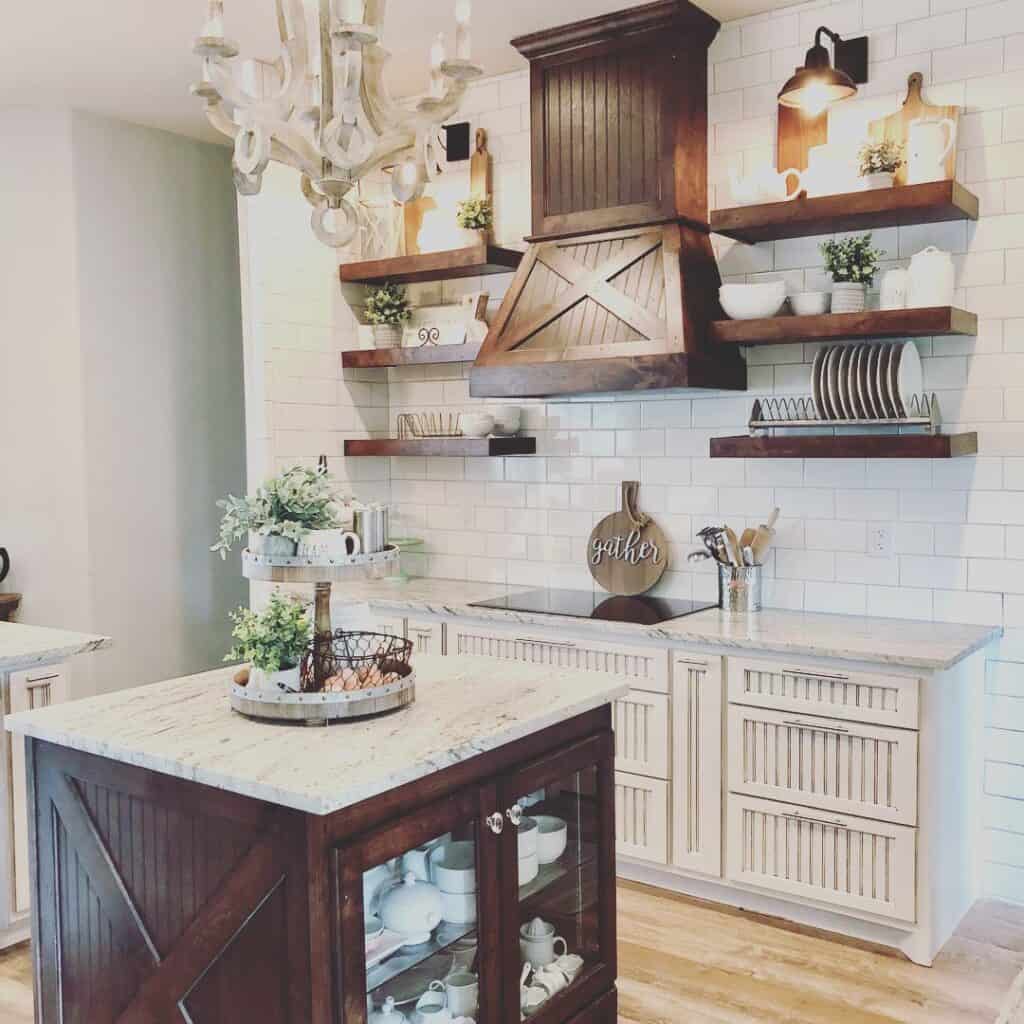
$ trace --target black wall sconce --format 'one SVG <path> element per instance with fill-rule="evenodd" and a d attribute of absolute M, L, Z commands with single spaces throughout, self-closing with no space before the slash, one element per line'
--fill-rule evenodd
<path fill-rule="evenodd" d="M 824 112 L 831 103 L 856 95 L 858 85 L 868 81 L 868 37 L 864 36 L 846 40 L 822 25 L 816 30 L 814 46 L 807 51 L 804 63 L 783 86 L 778 97 L 780 105 L 802 110 L 807 116 L 816 117 Z M 821 40 L 824 35 L 832 41 L 834 49 L 834 68 L 827 48 Z"/>

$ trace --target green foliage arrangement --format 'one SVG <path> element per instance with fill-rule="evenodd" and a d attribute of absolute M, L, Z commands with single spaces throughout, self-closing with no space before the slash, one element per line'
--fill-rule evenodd
<path fill-rule="evenodd" d="M 871 233 L 840 240 L 827 240 L 820 247 L 825 259 L 825 269 L 832 274 L 833 280 L 838 283 L 847 282 L 864 284 L 870 286 L 873 282 L 880 258 L 885 255 L 884 251 L 875 249 L 871 244 Z"/>
<path fill-rule="evenodd" d="M 298 542 L 309 530 L 336 528 L 339 524 L 336 512 L 337 497 L 331 477 L 323 471 L 294 466 L 262 484 L 252 496 L 238 498 L 231 495 L 216 504 L 225 511 L 220 526 L 220 540 L 210 548 L 225 559 L 234 542 L 244 537 L 251 531 L 267 535 L 279 535 Z"/>
<path fill-rule="evenodd" d="M 303 601 L 293 595 L 284 596 L 276 590 L 271 596 L 266 608 L 260 614 L 242 606 L 230 616 L 234 624 L 232 635 L 237 642 L 223 660 L 232 662 L 245 661 L 269 673 L 292 668 L 299 664 L 312 639 L 313 627 Z"/>
<path fill-rule="evenodd" d="M 879 173 L 894 173 L 904 162 L 904 145 L 888 139 L 881 142 L 875 143 L 867 142 L 859 149 L 859 172 L 861 176 Z"/>
<path fill-rule="evenodd" d="M 403 289 L 388 281 L 380 287 L 370 291 L 365 304 L 365 318 L 372 325 L 391 325 L 398 326 L 409 320 L 411 313 L 410 305 Z"/>
<path fill-rule="evenodd" d="M 493 208 L 490 198 L 471 197 L 457 204 L 457 224 L 464 229 L 489 229 L 493 223 Z"/>

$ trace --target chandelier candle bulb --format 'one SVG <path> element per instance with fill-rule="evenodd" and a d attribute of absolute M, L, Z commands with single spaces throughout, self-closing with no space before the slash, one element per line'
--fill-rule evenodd
<path fill-rule="evenodd" d="M 341 17 L 344 24 L 359 25 L 363 24 L 365 13 L 365 5 L 364 0 L 341 0 Z"/>
<path fill-rule="evenodd" d="M 446 57 L 443 33 L 439 33 L 430 49 L 430 58 L 431 72 L 430 76 L 431 86 L 431 97 L 435 99 L 444 98 L 444 82 L 441 69 Z"/>
<path fill-rule="evenodd" d="M 471 31 L 470 27 L 471 13 L 471 0 L 457 0 L 455 8 L 455 14 L 457 26 L 456 33 L 456 58 L 461 61 L 469 61 L 471 57 Z"/>

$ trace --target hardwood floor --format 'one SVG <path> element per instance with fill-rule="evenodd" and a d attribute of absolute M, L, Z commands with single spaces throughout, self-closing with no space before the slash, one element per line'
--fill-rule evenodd
<path fill-rule="evenodd" d="M 1024 908 L 987 900 L 977 904 L 931 969 L 917 967 L 896 954 L 861 943 L 835 939 L 799 927 L 627 883 L 619 883 L 619 960 L 620 1024 L 904 1024 L 1024 1024 Z M 27 945 L 0 954 L 0 1023 L 32 1024 L 31 971 Z"/>

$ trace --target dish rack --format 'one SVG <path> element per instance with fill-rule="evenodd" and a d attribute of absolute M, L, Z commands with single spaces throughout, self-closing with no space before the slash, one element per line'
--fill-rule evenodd
<path fill-rule="evenodd" d="M 457 413 L 402 413 L 397 416 L 397 431 L 399 440 L 462 436 L 461 415 Z"/>
<path fill-rule="evenodd" d="M 840 428 L 845 427 L 903 427 L 924 428 L 927 433 L 934 435 L 940 433 L 941 417 L 937 396 L 933 393 L 911 396 L 906 416 L 887 418 L 829 418 L 821 415 L 813 398 L 808 396 L 759 398 L 755 400 L 748 424 L 750 435 L 756 437 L 758 433 L 778 429 Z"/>

